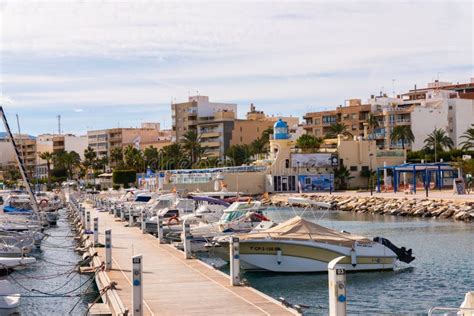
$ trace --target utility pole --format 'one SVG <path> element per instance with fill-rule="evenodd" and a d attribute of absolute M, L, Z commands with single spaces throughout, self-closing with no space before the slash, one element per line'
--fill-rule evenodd
<path fill-rule="evenodd" d="M 57 115 L 58 123 L 58 135 L 61 135 L 61 115 Z"/>

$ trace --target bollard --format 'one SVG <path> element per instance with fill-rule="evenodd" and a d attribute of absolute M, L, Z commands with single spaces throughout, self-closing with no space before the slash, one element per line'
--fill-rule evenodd
<path fill-rule="evenodd" d="M 338 263 L 346 257 L 342 256 L 332 260 L 328 265 L 329 294 L 329 316 L 346 316 L 346 303 L 347 299 L 346 294 L 346 273 L 344 268 L 338 267 Z"/>
<path fill-rule="evenodd" d="M 85 207 L 82 207 L 82 212 L 81 210 L 82 217 L 81 215 L 83 227 L 85 227 L 86 223 L 86 211 Z"/>
<path fill-rule="evenodd" d="M 162 244 L 166 242 L 164 242 L 163 233 L 163 220 L 162 216 L 157 214 L 157 234 L 159 243 Z"/>
<path fill-rule="evenodd" d="M 99 239 L 98 237 L 99 233 L 98 229 L 98 220 L 99 220 L 96 216 L 93 220 L 93 241 L 94 241 L 93 245 L 95 246 L 99 243 Z"/>
<path fill-rule="evenodd" d="M 241 285 L 240 278 L 240 262 L 239 243 L 239 239 L 240 238 L 231 236 L 230 239 L 229 247 L 230 253 L 230 285 L 232 286 L 236 286 Z"/>
<path fill-rule="evenodd" d="M 139 316 L 143 315 L 143 295 L 142 272 L 142 255 L 137 255 L 132 257 L 132 265 L 133 263 L 132 272 L 132 282 L 133 286 L 132 295 L 132 304 L 133 308 L 132 315 L 135 316 Z"/>
<path fill-rule="evenodd" d="M 185 255 L 185 259 L 191 259 L 191 251 L 190 238 L 191 240 L 190 231 L 190 226 L 188 222 L 187 224 L 186 218 L 183 222 L 183 236 L 184 234 L 183 241 L 183 246 Z"/>
<path fill-rule="evenodd" d="M 129 227 L 132 227 L 134 224 L 134 219 L 132 211 L 132 207 L 130 205 L 129 210 Z"/>
<path fill-rule="evenodd" d="M 117 217 L 117 210 L 118 206 L 116 205 L 114 205 L 113 208 L 113 214 L 114 218 Z"/>
<path fill-rule="evenodd" d="M 146 219 L 144 214 L 144 210 L 142 208 L 140 214 L 141 225 L 141 229 L 143 234 L 147 233 L 146 232 Z"/>
<path fill-rule="evenodd" d="M 125 206 L 122 206 L 121 208 L 120 217 L 121 221 L 125 221 L 125 213 L 124 215 Z"/>
<path fill-rule="evenodd" d="M 105 231 L 105 267 L 107 271 L 108 271 L 112 269 L 112 239 L 111 230 L 109 229 Z"/>
<path fill-rule="evenodd" d="M 90 217 L 90 211 L 87 211 L 86 214 L 86 231 L 90 231 L 91 218 Z"/>

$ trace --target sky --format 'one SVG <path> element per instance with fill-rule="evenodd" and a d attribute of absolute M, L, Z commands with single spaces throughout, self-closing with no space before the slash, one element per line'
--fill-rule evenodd
<path fill-rule="evenodd" d="M 208 95 L 211 101 L 238 103 L 238 116 L 243 117 L 252 103 L 269 114 L 301 116 L 307 112 L 334 108 L 350 98 L 368 99 L 371 94 L 405 92 L 416 84 L 421 87 L 434 80 L 457 82 L 467 82 L 473 76 L 474 55 L 473 30 L 474 1 L 434 1 L 315 1 L 307 2 L 285 1 L 222 1 L 218 2 L 188 1 L 175 2 L 167 1 L 0 1 L 0 100 L 16 133 L 16 113 L 20 117 L 21 131 L 36 134 L 57 132 L 57 115 L 61 115 L 62 132 L 82 134 L 91 129 L 137 126 L 146 121 L 159 121 L 166 129 L 171 126 L 170 102 L 185 102 L 190 95 Z"/>

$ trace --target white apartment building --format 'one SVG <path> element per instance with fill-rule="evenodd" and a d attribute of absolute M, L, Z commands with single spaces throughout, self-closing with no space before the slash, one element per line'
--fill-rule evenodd
<path fill-rule="evenodd" d="M 379 97 L 372 96 L 368 102 L 371 106 L 371 111 L 378 119 L 379 124 L 373 136 L 376 140 L 378 147 L 393 148 L 401 147 L 401 142 L 395 143 L 391 141 L 391 132 L 396 125 L 410 125 L 415 138 L 413 143 L 405 146 L 414 150 L 421 150 L 424 146 L 424 140 L 436 128 L 445 130 L 453 140 L 455 147 L 460 147 L 463 133 L 474 123 L 474 101 L 471 91 L 474 91 L 474 79 L 471 79 L 471 83 L 454 85 L 447 82 L 436 82 L 428 84 L 428 88 L 417 90 L 412 90 L 402 96 L 390 97 L 383 95 Z"/>

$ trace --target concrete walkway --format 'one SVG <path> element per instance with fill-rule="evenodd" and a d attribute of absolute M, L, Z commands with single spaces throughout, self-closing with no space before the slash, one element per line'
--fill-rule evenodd
<path fill-rule="evenodd" d="M 86 209 L 91 211 L 91 218 L 99 217 L 99 242 L 104 243 L 104 232 L 107 228 L 112 230 L 112 244 L 113 270 L 108 273 L 110 280 L 118 282 L 119 296 L 131 312 L 131 279 L 132 255 L 142 254 L 143 262 L 144 309 L 145 315 L 288 315 L 295 314 L 292 310 L 288 310 L 275 300 L 254 289 L 247 287 L 230 287 L 228 276 L 196 259 L 186 260 L 182 252 L 169 245 L 162 245 L 158 243 L 156 238 L 148 234 L 143 234 L 137 227 L 129 228 L 124 226 L 125 224 L 106 212 L 99 212 L 86 203 Z M 101 259 L 105 261 L 104 248 L 97 248 Z"/>

